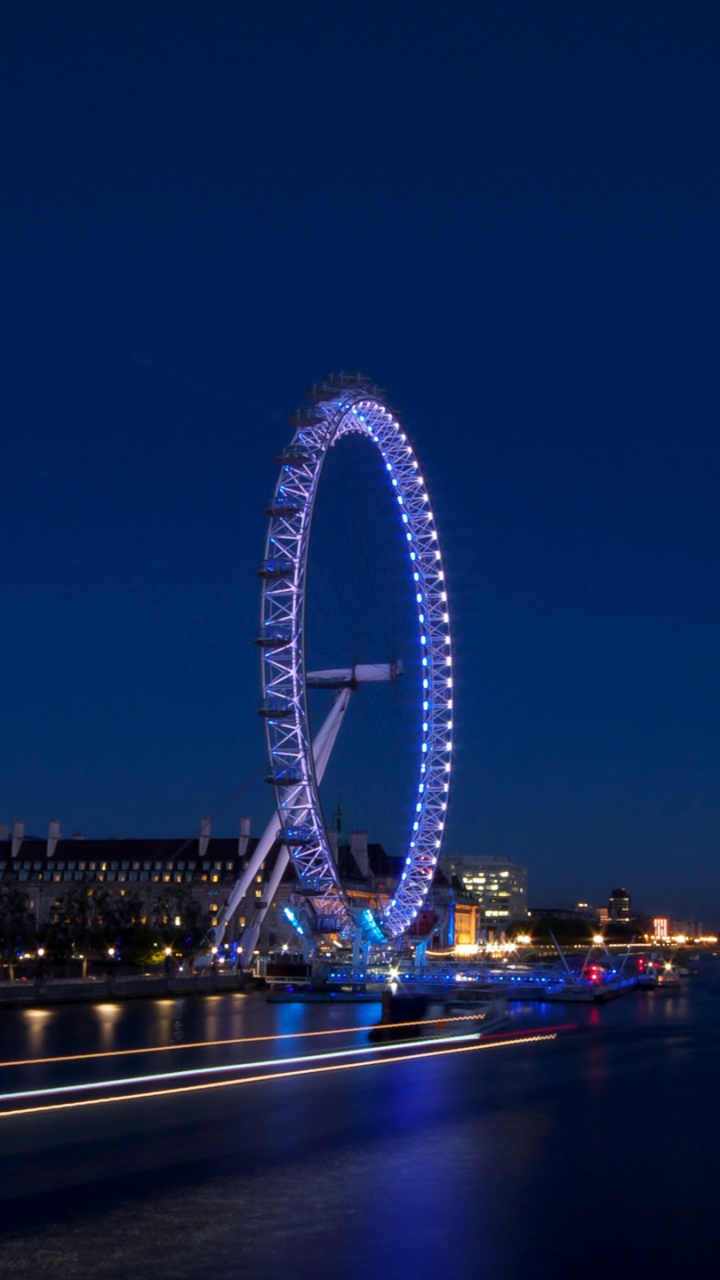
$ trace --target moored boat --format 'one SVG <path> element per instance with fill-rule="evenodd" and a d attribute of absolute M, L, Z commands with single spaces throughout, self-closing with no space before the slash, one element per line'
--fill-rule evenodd
<path fill-rule="evenodd" d="M 508 1021 L 509 1013 L 507 999 L 494 991 L 483 992 L 473 991 L 411 992 L 385 990 L 382 997 L 382 1017 L 380 1022 L 369 1030 L 369 1040 L 374 1043 L 385 1043 L 389 1041 L 442 1038 L 479 1038 L 498 1030 Z"/>

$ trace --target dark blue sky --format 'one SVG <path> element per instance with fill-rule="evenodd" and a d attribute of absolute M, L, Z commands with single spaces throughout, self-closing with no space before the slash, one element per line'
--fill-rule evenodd
<path fill-rule="evenodd" d="M 640 908 L 720 921 L 718 450 L 720 12 L 714 3 L 619 2 L 313 2 L 5 0 L 0 15 L 3 564 L 1 821 L 22 817 L 40 835 L 51 816 L 93 835 L 189 833 L 263 765 L 255 634 L 265 505 L 275 481 L 274 455 L 290 436 L 287 418 L 309 384 L 332 368 L 365 368 L 402 410 L 431 486 L 447 562 L 457 655 L 457 764 L 447 851 L 505 855 L 529 865 L 531 901 L 603 899 L 616 884 L 626 885 Z M 260 830 L 269 798 L 252 786 L 215 823 L 230 834 L 246 809 Z M 325 519 L 338 528 L 352 505 L 340 460 Z M 357 553 L 376 566 L 381 535 L 371 519 Z M 318 616 L 332 576 L 317 542 Z M 403 642 L 400 613 L 388 622 L 383 645 Z M 355 734 L 368 761 L 373 714 Z"/>

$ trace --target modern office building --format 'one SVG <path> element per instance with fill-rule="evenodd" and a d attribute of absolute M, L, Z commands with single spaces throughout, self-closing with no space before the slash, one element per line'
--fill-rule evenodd
<path fill-rule="evenodd" d="M 467 891 L 471 893 L 481 908 L 483 927 L 501 929 L 512 922 L 527 920 L 527 869 L 504 858 L 461 857 L 443 859 L 445 867 L 451 874 L 457 876 Z"/>
<path fill-rule="evenodd" d="M 631 918 L 631 898 L 628 892 L 623 888 L 616 888 L 611 893 L 608 900 L 608 914 L 610 922 L 628 923 Z"/>

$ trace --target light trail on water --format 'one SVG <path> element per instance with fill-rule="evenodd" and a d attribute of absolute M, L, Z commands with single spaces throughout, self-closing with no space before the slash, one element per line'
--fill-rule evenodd
<path fill-rule="evenodd" d="M 451 1048 L 421 1050 L 392 1057 L 350 1062 L 326 1062 L 322 1065 L 249 1076 L 228 1080 L 214 1080 L 180 1086 L 60 1102 L 51 1102 L 28 1107 L 16 1107 L 0 1112 L 0 1120 L 23 1116 L 115 1103 L 165 1097 L 276 1080 L 299 1078 L 312 1075 L 413 1061 L 525 1044 L 552 1041 L 557 1038 L 557 1030 L 509 1038 L 489 1040 L 478 1043 L 457 1045 L 457 1041 L 468 1037 L 455 1037 Z M 68 1086 L 63 1089 L 0 1095 L 2 1101 L 19 1101 L 32 1096 L 50 1096 L 54 1093 L 83 1088 L 96 1089 L 114 1087 L 115 1082 L 99 1082 L 89 1086 Z M 288 1061 L 304 1061 L 338 1057 L 341 1053 L 356 1054 L 365 1050 L 349 1050 L 327 1055 L 312 1055 L 308 1058 Z M 136 1085 L 157 1080 L 158 1076 L 132 1077 L 127 1083 Z M 220 1069 L 225 1071 L 243 1067 L 256 1069 L 264 1064 L 248 1063 Z M 407 1043 L 384 1048 L 406 1049 Z M 277 1066 L 280 1060 L 270 1060 L 268 1066 Z M 373 1046 L 372 1051 L 378 1053 L 379 1047 Z M 176 1075 L 185 1076 L 190 1073 L 182 1072 Z"/>
<path fill-rule="evenodd" d="M 236 1070 L 263 1069 L 276 1066 L 281 1062 L 285 1065 L 292 1065 L 372 1054 L 394 1052 L 406 1047 L 406 1041 L 394 1044 L 361 1046 L 281 1059 L 274 1058 L 267 1060 L 239 1062 L 208 1067 L 189 1068 L 177 1071 L 157 1073 L 100 1081 L 66 1085 L 0 1094 L 0 1102 L 33 1098 L 57 1096 L 97 1090 L 101 1088 L 126 1088 L 142 1082 L 161 1082 L 193 1077 L 217 1075 Z M 477 1039 L 477 1032 L 462 1036 L 434 1038 L 433 1043 L 449 1044 Z"/>
<path fill-rule="evenodd" d="M 232 1045 L 241 1045 L 363 1033 L 370 1029 L 367 1025 L 284 1033 L 191 1042 L 93 1052 L 88 1054 L 48 1056 L 39 1058 L 0 1061 L 0 1069 L 5 1068 L 55 1064 L 67 1062 L 80 1062 L 118 1057 L 137 1056 L 155 1053 L 211 1048 Z M 393 1023 L 393 1029 L 399 1029 L 440 1024 L 482 1021 L 483 1014 L 454 1015 L 432 1020 L 423 1019 Z"/>

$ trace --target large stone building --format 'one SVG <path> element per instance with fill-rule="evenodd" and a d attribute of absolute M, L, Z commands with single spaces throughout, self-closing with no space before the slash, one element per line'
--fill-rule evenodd
<path fill-rule="evenodd" d="M 190 901 L 209 926 L 220 920 L 233 887 L 246 868 L 259 840 L 250 835 L 249 819 L 242 819 L 239 838 L 212 837 L 209 819 L 202 820 L 200 834 L 187 838 L 86 839 L 80 834 L 64 839 L 58 821 L 51 821 L 47 838 L 26 836 L 23 823 L 16 822 L 11 830 L 0 824 L 0 886 L 13 885 L 24 893 L 39 930 L 49 923 L 57 902 L 71 889 L 82 884 L 92 891 L 100 888 L 115 898 L 135 898 L 141 902 L 141 918 L 151 922 L 161 915 L 179 918 Z M 224 939 L 232 942 L 261 915 L 260 950 L 297 949 L 298 935 L 284 913 L 297 886 L 293 865 L 289 864 L 271 902 L 267 899 L 267 888 L 279 850 L 275 844 L 229 923 Z M 378 906 L 393 893 L 403 860 L 389 857 L 380 844 L 368 843 L 365 832 L 353 832 L 345 839 L 329 832 L 341 878 L 351 899 Z"/>
<path fill-rule="evenodd" d="M 73 885 L 100 887 L 114 898 L 134 897 L 140 900 L 145 918 L 151 920 L 160 898 L 169 903 L 191 900 L 214 923 L 233 886 L 245 868 L 258 841 L 249 835 L 249 822 L 243 818 L 238 839 L 212 837 L 209 820 L 203 820 L 200 835 L 187 838 L 85 839 L 80 833 L 68 838 L 61 837 L 59 823 L 51 820 L 47 839 L 25 836 L 24 824 L 16 822 L 11 831 L 0 825 L 0 885 L 11 884 L 24 891 L 38 928 L 48 923 L 55 904 Z M 261 901 L 266 878 L 276 858 L 274 849 L 230 925 L 232 929 L 242 928 L 254 901 Z"/>

